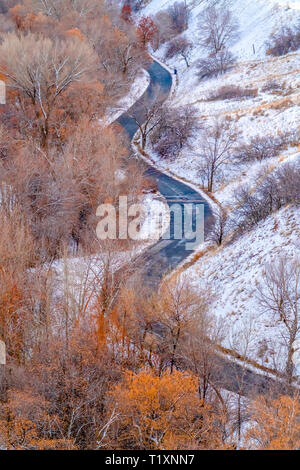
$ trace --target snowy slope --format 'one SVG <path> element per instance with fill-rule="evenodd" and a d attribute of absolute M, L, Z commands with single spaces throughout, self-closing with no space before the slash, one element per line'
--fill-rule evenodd
<path fill-rule="evenodd" d="M 198 16 L 207 5 L 208 1 L 190 0 L 189 4 L 192 12 L 188 30 L 184 33 L 194 44 L 193 55 L 189 69 L 178 57 L 168 62 L 179 70 L 179 84 L 170 104 L 174 107 L 185 104 L 191 104 L 195 106 L 202 122 L 209 122 L 214 119 L 226 119 L 229 127 L 233 129 L 237 136 L 237 141 L 246 143 L 254 136 L 275 136 L 299 130 L 300 114 L 300 50 L 282 57 L 266 57 L 265 52 L 265 43 L 271 32 L 276 30 L 279 26 L 295 24 L 300 20 L 300 0 L 296 2 L 269 0 L 230 0 L 231 9 L 240 22 L 240 38 L 232 48 L 239 61 L 232 70 L 218 77 L 200 81 L 197 76 L 196 61 L 205 55 L 197 44 L 198 24 Z M 192 149 L 184 150 L 176 161 L 161 161 L 152 151 L 152 157 L 160 166 L 188 179 L 193 183 L 200 184 L 198 169 L 200 161 L 197 152 L 201 144 L 201 134 L 195 137 Z M 216 182 L 216 198 L 230 206 L 230 195 L 237 185 L 249 178 L 255 182 L 257 173 L 261 172 L 261 165 L 237 167 L 233 165 L 226 166 L 220 180 Z M 235 85 L 256 90 L 258 95 L 253 98 L 210 101 L 209 97 L 215 90 L 224 85 Z M 266 165 L 270 167 L 279 164 L 291 155 L 296 158 L 299 153 L 298 142 L 294 142 L 294 146 L 285 149 L 276 161 L 268 161 Z M 172 4 L 173 0 L 162 2 L 152 0 L 140 14 L 152 15 Z M 276 91 L 264 91 L 264 86 L 270 81 L 276 81 L 280 88 Z M 164 45 L 155 54 L 163 59 L 165 49 Z M 255 54 L 252 52 L 255 45 Z"/>
<path fill-rule="evenodd" d="M 223 319 L 226 332 L 223 345 L 235 349 L 243 355 L 245 345 L 243 339 L 249 332 L 250 345 L 248 356 L 269 367 L 283 367 L 285 359 L 283 334 L 284 330 L 282 323 L 275 319 L 273 315 L 258 308 L 257 289 L 267 264 L 275 262 L 280 255 L 289 260 L 296 256 L 300 257 L 300 210 L 288 206 L 258 225 L 252 232 L 243 236 L 234 243 L 209 253 L 188 269 L 186 273 L 196 287 L 202 288 L 208 284 L 212 288 L 214 298 L 212 309 L 216 316 Z"/>
<path fill-rule="evenodd" d="M 192 14 L 188 30 L 184 33 L 194 44 L 191 66 L 187 68 L 183 60 L 176 58 L 169 61 L 169 65 L 179 70 L 179 84 L 171 102 L 173 106 L 185 104 L 192 104 L 197 108 L 200 119 L 204 122 L 216 118 L 226 118 L 241 140 L 247 141 L 250 137 L 266 135 L 272 136 L 299 128 L 300 114 L 300 51 L 286 56 L 273 58 L 265 56 L 265 43 L 271 32 L 275 30 L 281 25 L 288 25 L 293 24 L 300 20 L 300 2 L 277 2 L 272 0 L 257 0 L 253 1 L 239 0 L 231 0 L 231 9 L 240 22 L 240 38 L 232 48 L 233 52 L 238 58 L 238 62 L 234 69 L 219 77 L 207 80 L 198 81 L 196 65 L 197 60 L 206 55 L 197 44 L 198 26 L 198 16 L 206 5 L 207 1 L 189 1 L 190 5 L 199 5 L 192 7 Z M 182 176 L 186 177 L 195 183 L 198 183 L 197 168 L 199 162 L 196 155 L 198 148 L 201 143 L 201 135 L 195 141 L 192 150 L 183 151 L 181 156 L 174 162 L 157 162 L 161 165 Z M 222 85 L 238 85 L 242 87 L 257 90 L 257 96 L 253 99 L 209 101 L 210 94 Z M 160 2 L 153 0 L 141 13 L 151 15 L 171 4 L 172 0 L 165 2 Z M 263 92 L 264 85 L 271 80 L 276 80 L 281 88 L 276 92 Z M 227 175 L 220 183 L 222 187 L 231 182 L 230 177 L 236 178 L 236 169 L 231 167 L 226 170 Z M 155 52 L 156 56 L 163 58 L 165 49 L 164 44 L 159 50 Z M 284 153 L 283 158 L 290 153 L 295 154 L 298 148 L 291 148 Z M 286 8 L 288 3 L 294 8 Z M 249 172 L 249 167 L 241 170 Z M 255 45 L 255 56 L 252 50 Z"/>
<path fill-rule="evenodd" d="M 300 119 L 300 50 L 282 57 L 267 57 L 265 43 L 272 32 L 282 25 L 288 26 L 300 21 L 300 1 L 252 0 L 231 0 L 231 9 L 240 21 L 240 39 L 230 48 L 238 59 L 237 65 L 223 76 L 200 82 L 196 75 L 196 61 L 205 55 L 197 44 L 197 17 L 208 2 L 188 1 L 189 5 L 194 5 L 188 30 L 184 33 L 194 44 L 190 68 L 177 58 L 168 62 L 169 67 L 176 67 L 179 72 L 179 83 L 175 94 L 170 101 L 170 105 L 192 104 L 197 108 L 201 121 L 208 122 L 216 118 L 226 118 L 229 126 L 233 128 L 240 141 L 247 143 L 252 136 L 275 136 L 299 129 Z M 255 289 L 262 281 L 262 277 L 266 264 L 275 260 L 281 255 L 289 259 L 300 255 L 300 208 L 288 207 L 273 215 L 232 244 L 210 251 L 189 268 L 186 273 L 200 290 L 208 284 L 215 294 L 212 309 L 217 318 L 222 318 L 226 331 L 223 344 L 245 354 L 245 338 L 249 339 L 248 356 L 267 366 L 283 369 L 286 360 L 282 325 L 268 313 L 260 310 Z M 228 165 L 216 184 L 214 196 L 229 210 L 233 209 L 232 200 L 233 191 L 242 183 L 248 182 L 254 189 L 264 166 L 270 172 L 286 162 L 300 157 L 300 142 L 296 141 L 278 156 L 262 164 L 258 163 L 241 166 Z M 147 151 L 159 166 L 196 184 L 200 184 L 197 168 L 199 162 L 197 152 L 201 144 L 201 135 L 195 137 L 192 148 L 184 151 L 176 161 L 161 161 L 148 145 Z M 252 99 L 207 101 L 212 92 L 222 85 L 236 85 L 257 90 L 257 96 Z M 174 2 L 152 0 L 141 14 L 153 15 Z M 279 85 L 278 92 L 262 91 L 265 84 L 274 79 Z M 155 54 L 163 60 L 165 49 L 163 45 Z"/>
<path fill-rule="evenodd" d="M 270 0 L 230 0 L 230 8 L 239 21 L 241 33 L 240 38 L 232 48 L 233 52 L 238 56 L 240 60 L 246 60 L 253 59 L 253 44 L 255 45 L 256 53 L 256 58 L 263 57 L 265 52 L 264 43 L 268 36 L 272 33 L 274 29 L 281 25 L 294 24 L 297 20 L 300 9 L 300 1 Z M 188 0 L 187 3 L 191 10 L 191 17 L 188 30 L 186 34 L 196 47 L 199 32 L 198 27 L 198 17 L 209 2 L 206 0 Z M 146 15 L 153 16 L 160 11 L 175 3 L 176 0 L 169 0 L 165 1 L 153 0 L 142 10 L 141 14 Z M 194 51 L 194 57 L 199 57 L 199 49 Z"/>

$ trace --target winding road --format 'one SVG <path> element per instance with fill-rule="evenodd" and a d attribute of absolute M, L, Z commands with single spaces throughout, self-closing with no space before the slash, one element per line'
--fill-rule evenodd
<path fill-rule="evenodd" d="M 143 255 L 145 263 L 143 277 L 146 284 L 156 288 L 162 277 L 175 268 L 186 258 L 191 255 L 192 251 L 186 249 L 186 243 L 192 241 L 187 239 L 183 233 L 182 239 L 175 239 L 174 234 L 174 218 L 171 216 L 170 232 L 171 236 L 168 240 L 162 238 Z M 131 141 L 138 129 L 136 122 L 131 116 L 137 116 L 141 123 L 143 119 L 143 107 L 141 103 L 149 102 L 149 105 L 154 102 L 158 91 L 158 84 L 161 90 L 158 92 L 167 98 L 170 92 L 172 85 L 172 77 L 170 73 L 155 60 L 148 69 L 150 77 L 150 83 L 145 93 L 134 105 L 131 109 L 120 117 L 118 121 L 128 134 Z M 175 203 L 181 206 L 182 210 L 182 225 L 184 228 L 184 214 L 183 205 L 186 203 L 193 204 L 194 210 L 197 205 L 204 205 L 204 218 L 212 214 L 211 209 L 205 199 L 197 192 L 189 186 L 164 174 L 156 169 L 145 163 L 145 168 L 144 172 L 147 177 L 155 180 L 158 189 L 168 203 L 169 207 Z M 195 231 L 195 211 L 193 217 L 193 228 Z"/>
<path fill-rule="evenodd" d="M 184 236 L 180 241 L 171 236 L 169 240 L 160 239 L 156 244 L 151 247 L 142 255 L 143 265 L 141 274 L 142 282 L 153 289 L 157 288 L 163 276 L 174 269 L 193 252 L 186 250 L 186 240 Z M 246 397 L 252 394 L 275 392 L 278 388 L 278 381 L 265 375 L 257 373 L 216 353 L 215 361 L 218 366 L 218 376 L 214 378 L 214 383 L 230 391 L 238 392 Z M 150 106 L 155 100 L 159 84 L 161 94 L 162 93 L 168 98 L 172 85 L 172 76 L 168 71 L 155 60 L 148 69 L 151 80 L 149 86 L 143 96 L 133 106 L 130 110 L 122 115 L 117 121 L 125 130 L 129 134 L 130 143 L 139 127 L 131 116 L 138 116 L 140 122 L 142 122 L 144 108 L 140 105 L 147 99 Z M 146 176 L 155 179 L 159 191 L 165 198 L 170 207 L 175 201 L 181 205 L 185 202 L 195 204 L 203 204 L 205 219 L 212 214 L 211 208 L 205 199 L 197 192 L 189 186 L 164 174 L 145 162 L 143 168 Z M 170 234 L 173 235 L 172 218 Z"/>

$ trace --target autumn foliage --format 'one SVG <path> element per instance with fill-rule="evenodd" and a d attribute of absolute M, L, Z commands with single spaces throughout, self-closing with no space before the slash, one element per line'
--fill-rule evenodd
<path fill-rule="evenodd" d="M 138 34 L 141 42 L 144 47 L 149 43 L 153 46 L 155 46 L 157 39 L 158 33 L 158 29 L 154 21 L 151 17 L 142 17 L 139 22 L 138 25 Z"/>
<path fill-rule="evenodd" d="M 121 17 L 124 21 L 129 22 L 133 21 L 132 20 L 132 9 L 130 5 L 128 4 L 124 4 L 121 11 Z"/>
<path fill-rule="evenodd" d="M 292 397 L 283 395 L 274 400 L 268 400 L 264 397 L 257 398 L 252 405 L 252 415 L 251 424 L 247 432 L 247 436 L 248 442 L 254 444 L 255 448 L 259 449 L 274 450 L 289 450 L 298 449 L 300 444 L 300 405 L 298 395 Z"/>
<path fill-rule="evenodd" d="M 211 406 L 202 402 L 197 393 L 197 378 L 189 373 L 176 371 L 172 374 L 165 372 L 161 376 L 157 376 L 145 369 L 137 374 L 126 372 L 121 383 L 117 385 L 110 395 L 111 404 L 108 410 L 107 419 L 111 421 L 111 429 L 108 440 L 106 437 L 106 446 L 128 449 L 133 448 L 142 450 L 146 449 L 150 450 L 212 448 L 222 447 L 222 414 L 218 416 Z"/>

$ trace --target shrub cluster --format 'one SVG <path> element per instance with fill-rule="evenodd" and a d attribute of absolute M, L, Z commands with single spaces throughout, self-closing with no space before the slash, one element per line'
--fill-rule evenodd
<path fill-rule="evenodd" d="M 197 64 L 197 74 L 200 80 L 213 77 L 213 76 L 217 76 L 224 73 L 228 70 L 235 64 L 236 60 L 232 53 L 228 49 L 223 49 L 218 53 L 206 58 L 200 59 Z"/>
<path fill-rule="evenodd" d="M 164 107 L 161 111 L 161 118 L 158 125 L 153 132 L 151 136 L 151 140 L 154 150 L 158 153 L 161 158 L 172 159 L 177 158 L 181 150 L 187 145 L 194 135 L 200 128 L 199 122 L 196 109 L 192 106 L 182 106 L 175 108 L 168 108 Z"/>
<path fill-rule="evenodd" d="M 295 27 L 288 27 L 284 26 L 280 28 L 278 32 L 270 37 L 266 44 L 267 48 L 267 54 L 274 56 L 281 56 L 293 51 L 296 51 L 300 46 L 300 23 Z"/>
<path fill-rule="evenodd" d="M 235 159 L 237 163 L 244 163 L 256 161 L 262 162 L 263 160 L 277 156 L 281 150 L 285 149 L 288 145 L 292 145 L 296 142 L 299 137 L 298 132 L 297 131 L 293 132 L 290 132 L 283 135 L 273 136 L 256 136 L 251 139 L 249 144 L 242 144 L 238 146 L 235 152 Z"/>
<path fill-rule="evenodd" d="M 265 177 L 262 183 L 254 193 L 248 185 L 241 186 L 235 194 L 235 204 L 238 208 L 234 215 L 234 227 L 239 235 L 240 234 L 250 229 L 261 221 L 265 219 L 274 212 L 280 209 L 287 204 L 300 204 L 300 192 L 299 165 L 295 163 L 286 163 L 277 171 Z"/>
<path fill-rule="evenodd" d="M 234 85 L 225 85 L 220 87 L 210 95 L 209 99 L 210 101 L 219 100 L 241 99 L 248 98 L 252 98 L 256 97 L 258 93 L 258 89 L 249 89 Z"/>

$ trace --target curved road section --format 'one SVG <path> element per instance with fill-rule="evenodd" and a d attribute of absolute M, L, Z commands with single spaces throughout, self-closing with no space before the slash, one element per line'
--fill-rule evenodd
<path fill-rule="evenodd" d="M 284 384 L 270 377 L 255 372 L 235 362 L 216 354 L 215 361 L 218 366 L 218 375 L 213 378 L 215 384 L 226 389 L 249 397 L 254 393 L 275 394 L 281 392 L 288 392 L 290 388 L 285 389 Z M 173 222 L 171 218 L 171 225 L 170 230 L 171 236 L 169 240 L 161 239 L 142 255 L 142 274 L 143 282 L 153 289 L 157 287 L 163 276 L 178 266 L 192 251 L 187 250 L 185 245 L 186 241 L 184 237 L 180 240 L 174 238 Z M 158 86 L 160 89 L 159 93 L 163 93 L 167 99 L 172 85 L 172 78 L 169 72 L 159 64 L 154 61 L 148 69 L 151 79 L 150 85 L 143 96 L 134 105 L 131 109 L 120 117 L 118 121 L 128 134 L 131 141 L 139 127 L 131 116 L 137 116 L 140 122 L 142 122 L 145 99 L 150 104 L 155 102 Z M 186 202 L 192 202 L 192 204 L 204 204 L 204 218 L 212 214 L 211 210 L 206 200 L 198 193 L 190 187 L 160 172 L 149 165 L 145 164 L 145 176 L 150 176 L 156 181 L 159 191 L 165 198 L 170 206 L 176 202 L 182 205 Z"/>
<path fill-rule="evenodd" d="M 200 194 L 187 185 L 164 174 L 152 167 L 145 164 L 145 176 L 150 177 L 156 182 L 159 191 L 164 197 L 170 208 L 175 205 L 181 208 L 181 216 L 182 236 L 180 240 L 174 226 L 174 215 L 171 211 L 171 219 L 169 231 L 171 237 L 163 237 L 143 255 L 144 264 L 143 271 L 143 278 L 146 284 L 154 288 L 158 285 L 162 277 L 175 268 L 197 248 L 197 242 L 195 238 L 193 250 L 187 249 L 187 245 L 194 241 L 185 236 L 184 230 L 185 224 L 184 216 L 185 212 L 185 204 L 189 205 L 193 209 L 191 226 L 194 232 L 197 230 L 196 221 L 196 206 L 203 206 L 204 210 L 204 219 L 211 214 L 211 210 L 206 200 L 204 200 Z M 155 102 L 158 92 L 160 97 L 163 96 L 168 97 L 172 86 L 172 78 L 170 73 L 163 67 L 155 61 L 154 61 L 148 69 L 151 80 L 149 86 L 143 96 L 134 105 L 130 110 L 122 115 L 118 120 L 119 124 L 125 129 L 131 141 L 139 128 L 132 116 L 136 116 L 139 122 L 142 122 L 145 103 L 149 103 L 149 107 Z"/>

